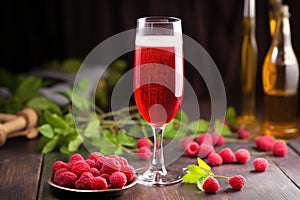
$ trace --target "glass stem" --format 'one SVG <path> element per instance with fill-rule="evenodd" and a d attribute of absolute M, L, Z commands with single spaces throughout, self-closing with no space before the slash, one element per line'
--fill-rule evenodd
<path fill-rule="evenodd" d="M 152 169 L 154 173 L 158 173 L 161 175 L 166 175 L 167 173 L 167 171 L 164 164 L 164 160 L 163 145 L 163 137 L 164 127 L 160 128 L 158 128 L 152 127 L 154 135 L 154 148 L 152 164 Z"/>

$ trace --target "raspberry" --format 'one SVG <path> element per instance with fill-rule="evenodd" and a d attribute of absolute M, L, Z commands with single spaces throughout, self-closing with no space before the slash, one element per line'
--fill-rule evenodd
<path fill-rule="evenodd" d="M 211 166 L 218 166 L 222 164 L 223 162 L 222 157 L 217 153 L 211 153 L 208 157 L 208 164 Z"/>
<path fill-rule="evenodd" d="M 152 153 L 150 149 L 144 146 L 145 147 L 142 147 L 138 150 L 137 155 L 138 158 L 142 160 L 148 160 L 152 155 Z"/>
<path fill-rule="evenodd" d="M 126 176 L 128 184 L 129 183 L 133 181 L 135 177 L 135 171 L 133 167 L 131 166 L 122 166 L 120 171 L 124 173 Z"/>
<path fill-rule="evenodd" d="M 106 157 L 101 159 L 103 160 L 102 166 L 100 172 L 103 173 L 111 174 L 115 172 L 120 171 L 120 167 L 121 167 L 120 163 L 116 160 L 111 158 Z"/>
<path fill-rule="evenodd" d="M 88 159 L 94 160 L 95 162 L 101 157 L 106 157 L 104 155 L 99 152 L 93 152 L 89 155 Z"/>
<path fill-rule="evenodd" d="M 56 171 L 61 168 L 65 168 L 68 169 L 68 164 L 62 161 L 58 160 L 59 161 L 55 161 L 52 165 L 52 172 L 54 175 Z"/>
<path fill-rule="evenodd" d="M 197 155 L 199 153 L 200 147 L 198 143 L 197 142 L 193 142 L 191 143 L 186 147 L 185 151 L 186 155 L 193 157 Z"/>
<path fill-rule="evenodd" d="M 87 159 L 85 160 L 87 164 L 91 167 L 95 167 L 95 161 L 92 159 Z"/>
<path fill-rule="evenodd" d="M 189 136 L 187 136 L 183 138 L 181 142 L 181 147 L 184 151 L 193 141 L 193 138 Z"/>
<path fill-rule="evenodd" d="M 95 167 L 100 170 L 102 166 L 103 162 L 104 159 L 105 161 L 106 157 L 99 157 L 95 163 Z"/>
<path fill-rule="evenodd" d="M 196 138 L 195 139 L 195 143 L 196 141 L 199 145 L 204 144 L 212 145 L 213 143 L 213 139 L 211 134 L 207 133 L 203 133 L 202 135 Z"/>
<path fill-rule="evenodd" d="M 261 172 L 266 170 L 268 166 L 268 161 L 264 158 L 256 158 L 253 162 L 254 167 L 257 172 Z"/>
<path fill-rule="evenodd" d="M 90 172 L 93 176 L 97 177 L 95 176 L 100 176 L 100 171 L 96 168 L 92 167 L 94 168 L 90 168 Z"/>
<path fill-rule="evenodd" d="M 105 179 L 106 179 L 106 180 L 109 185 L 109 179 L 110 175 L 105 173 L 103 173 L 99 176 L 101 177 Z"/>
<path fill-rule="evenodd" d="M 257 147 L 258 147 L 260 143 L 263 139 L 263 136 L 257 136 L 254 141 Z"/>
<path fill-rule="evenodd" d="M 282 157 L 286 155 L 288 151 L 288 150 L 287 146 L 285 142 L 281 140 L 278 141 L 277 140 L 273 146 L 272 151 L 272 153 L 276 156 L 280 156 Z"/>
<path fill-rule="evenodd" d="M 121 188 L 125 186 L 127 182 L 126 175 L 122 172 L 115 172 L 109 177 L 110 187 L 113 188 Z"/>
<path fill-rule="evenodd" d="M 128 165 L 128 161 L 123 157 L 116 155 L 109 155 L 108 158 L 110 158 L 114 159 L 120 163 L 122 167 L 123 166 L 127 166 Z"/>
<path fill-rule="evenodd" d="M 106 179 L 99 176 L 98 177 L 94 177 L 91 182 L 91 189 L 96 190 L 103 190 L 108 189 L 108 185 Z"/>
<path fill-rule="evenodd" d="M 80 177 L 82 173 L 87 172 L 91 171 L 90 170 L 90 167 L 88 163 L 86 162 L 84 161 L 86 160 L 79 160 L 75 162 L 74 162 L 72 166 L 71 171 L 77 175 L 79 177 Z"/>
<path fill-rule="evenodd" d="M 206 193 L 215 193 L 217 192 L 219 188 L 219 184 L 217 180 L 216 179 L 212 177 L 208 177 L 205 181 L 202 187 Z"/>
<path fill-rule="evenodd" d="M 235 156 L 238 163 L 242 163 L 243 164 L 250 160 L 251 156 L 248 150 L 246 149 L 239 149 L 235 152 Z"/>
<path fill-rule="evenodd" d="M 84 172 L 80 177 L 75 183 L 75 188 L 78 189 L 83 189 L 87 190 L 91 189 L 91 183 L 94 178 L 94 176 L 89 172 Z"/>
<path fill-rule="evenodd" d="M 74 188 L 76 180 L 77 180 L 77 178 L 76 174 L 73 173 L 69 171 L 67 171 L 59 173 L 55 176 L 54 181 L 55 182 L 60 186 L 70 188 Z"/>
<path fill-rule="evenodd" d="M 137 147 L 140 148 L 144 146 L 150 149 L 151 148 L 151 144 L 150 144 L 148 139 L 146 138 L 142 138 L 138 139 L 137 143 Z"/>
<path fill-rule="evenodd" d="M 199 148 L 200 148 L 198 156 L 201 158 L 205 158 L 209 156 L 210 154 L 215 152 L 214 147 L 212 145 L 203 143 L 204 144 L 201 144 Z"/>
<path fill-rule="evenodd" d="M 241 129 L 243 128 L 239 129 L 238 128 L 237 134 L 238 132 L 238 138 L 243 139 L 248 139 L 250 136 L 249 132 L 245 129 Z"/>
<path fill-rule="evenodd" d="M 222 149 L 219 153 L 219 154 L 222 158 L 224 163 L 233 163 L 235 158 L 234 154 L 231 149 L 227 147 L 227 148 Z"/>
<path fill-rule="evenodd" d="M 255 142 L 255 143 L 258 148 L 259 149 L 263 151 L 267 151 L 271 150 L 275 142 L 275 138 L 272 136 L 268 136 L 269 135 L 265 136 L 260 136 L 256 137 Z"/>
<path fill-rule="evenodd" d="M 241 190 L 245 185 L 246 184 L 246 180 L 243 176 L 239 175 L 236 175 L 229 178 L 229 183 L 234 190 Z"/>
<path fill-rule="evenodd" d="M 56 176 L 59 176 L 57 175 L 63 172 L 70 171 L 66 168 L 61 168 L 57 170 L 56 171 L 54 175 L 54 181 L 56 178 Z M 56 182 L 56 181 L 55 180 L 55 182 Z"/>
<path fill-rule="evenodd" d="M 214 132 L 213 134 L 212 132 L 213 145 L 218 146 L 222 145 L 223 144 L 225 139 L 224 138 L 220 133 Z"/>
<path fill-rule="evenodd" d="M 69 163 L 73 163 L 80 160 L 84 160 L 84 158 L 78 153 L 76 153 L 72 155 L 69 160 Z"/>

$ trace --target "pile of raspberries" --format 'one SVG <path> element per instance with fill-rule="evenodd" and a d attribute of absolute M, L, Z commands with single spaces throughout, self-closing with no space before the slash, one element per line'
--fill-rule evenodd
<path fill-rule="evenodd" d="M 114 155 L 105 156 L 98 152 L 92 152 L 85 160 L 82 155 L 76 153 L 72 155 L 67 163 L 60 160 L 56 161 L 52 164 L 52 174 L 53 180 L 57 185 L 68 188 L 72 188 L 84 190 L 102 190 L 114 188 L 122 188 L 127 185 L 131 183 L 135 178 L 135 171 L 133 167 L 129 165 L 126 159 L 120 156 Z"/>

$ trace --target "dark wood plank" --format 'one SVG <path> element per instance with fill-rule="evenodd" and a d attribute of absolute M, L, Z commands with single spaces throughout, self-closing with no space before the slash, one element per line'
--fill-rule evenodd
<path fill-rule="evenodd" d="M 40 175 L 40 171 L 42 162 L 42 155 L 35 150 L 37 142 L 37 139 L 29 141 L 25 138 L 21 137 L 19 138 L 14 138 L 8 139 L 5 145 L 0 148 L 0 199 L 6 200 L 31 199 L 36 199 L 37 195 Z"/>
<path fill-rule="evenodd" d="M 289 147 L 287 155 L 283 157 L 277 157 L 271 154 L 270 152 L 268 155 L 271 160 L 283 171 L 283 174 L 284 172 L 299 189 L 300 187 L 300 175 L 299 177 L 300 171 L 300 156 L 298 152 L 294 151 L 295 150 Z M 300 143 L 300 139 L 298 144 L 299 145 Z M 293 140 L 296 141 L 298 140 Z"/>
<path fill-rule="evenodd" d="M 262 152 L 258 151 L 255 147 L 254 142 L 242 143 L 237 142 L 223 145 L 221 148 L 223 148 L 227 146 L 232 148 L 233 152 L 240 148 L 245 148 L 249 150 L 251 154 L 251 160 L 244 164 L 224 164 L 221 166 L 212 168 L 214 173 L 229 176 L 237 175 L 238 174 L 242 175 L 247 179 L 247 183 L 244 189 L 240 192 L 233 191 L 228 185 L 226 181 L 221 182 L 222 188 L 218 195 L 226 194 L 229 199 L 299 199 L 300 193 L 299 189 L 290 178 L 286 176 L 286 169 L 282 169 L 281 166 L 278 166 L 278 162 L 282 163 L 291 158 L 295 153 L 290 149 L 288 156 L 284 157 L 275 157 L 269 153 Z M 254 171 L 253 160 L 258 157 L 264 157 L 269 161 L 269 165 L 268 169 L 264 172 L 259 173 Z M 300 159 L 296 159 L 295 163 L 300 164 Z M 292 178 L 296 178 L 294 175 Z"/>
<path fill-rule="evenodd" d="M 247 181 L 245 188 L 241 191 L 235 191 L 231 189 L 226 180 L 220 180 L 220 184 L 221 188 L 217 194 L 211 195 L 205 193 L 198 190 L 194 184 L 190 184 L 182 183 L 165 187 L 157 187 L 155 188 L 138 185 L 124 192 L 122 196 L 107 198 L 116 200 L 129 199 L 139 199 L 143 200 L 154 199 L 175 199 L 179 200 L 186 199 L 199 199 L 203 198 L 208 199 L 267 199 L 297 199 L 300 195 L 300 190 L 291 179 L 293 179 L 297 182 L 297 177 L 290 175 L 286 165 L 278 164 L 286 162 L 290 159 L 294 159 L 297 155 L 291 148 L 287 157 L 281 158 L 270 155 L 256 150 L 253 142 L 236 142 L 234 143 L 228 143 L 217 149 L 217 151 L 227 146 L 231 147 L 234 151 L 240 148 L 246 148 L 250 151 L 252 156 L 250 161 L 245 164 L 226 164 L 213 168 L 213 173 L 221 175 L 230 176 L 239 174 L 245 177 Z M 53 189 L 45 182 L 50 175 L 51 171 L 50 167 L 53 162 L 58 159 L 66 160 L 66 157 L 57 153 L 52 153 L 45 156 L 39 199 L 65 199 L 70 198 L 69 194 L 67 195 Z M 258 157 L 264 157 L 268 160 L 270 165 L 266 172 L 258 173 L 253 171 L 252 161 Z M 175 162 L 175 167 L 178 169 L 185 167 L 189 164 L 196 163 L 196 159 L 184 156 Z M 295 159 L 294 164 L 298 166 L 300 159 Z M 78 194 L 74 194 L 78 197 Z"/>
<path fill-rule="evenodd" d="M 291 148 L 293 148 L 300 156 L 300 137 L 297 137 L 297 138 L 289 140 L 288 143 Z"/>
<path fill-rule="evenodd" d="M 43 166 L 42 170 L 42 174 L 40 182 L 40 187 L 39 192 L 38 199 L 44 200 L 51 199 L 61 199 L 58 197 L 56 198 L 56 196 L 50 185 L 47 182 L 48 179 L 51 175 L 52 171 L 51 169 L 52 163 L 56 161 L 56 160 L 60 160 L 67 161 L 68 159 L 68 157 L 67 156 L 57 152 L 52 152 L 54 153 L 49 153 L 45 155 L 44 156 Z"/>

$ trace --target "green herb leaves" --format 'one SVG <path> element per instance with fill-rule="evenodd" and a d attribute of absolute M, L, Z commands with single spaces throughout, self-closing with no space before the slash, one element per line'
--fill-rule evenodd
<path fill-rule="evenodd" d="M 39 78 L 33 77 L 31 76 L 26 78 L 18 76 L 14 76 L 6 71 L 2 69 L 0 71 L 0 86 L 3 86 L 7 88 L 10 94 L 10 97 L 6 99 L 0 99 L 0 112 L 9 113 L 16 113 L 22 109 L 26 104 L 27 102 L 33 98 L 40 96 L 39 90 L 42 85 L 42 80 Z"/>
<path fill-rule="evenodd" d="M 198 158 L 197 159 L 198 165 L 193 165 L 195 164 L 189 165 L 188 164 L 187 170 L 188 170 L 186 174 L 183 177 L 183 181 L 187 183 L 195 183 L 200 190 L 204 190 L 202 188 L 202 186 L 205 181 L 209 176 L 213 176 L 213 174 L 209 165 L 206 164 L 202 159 Z"/>

